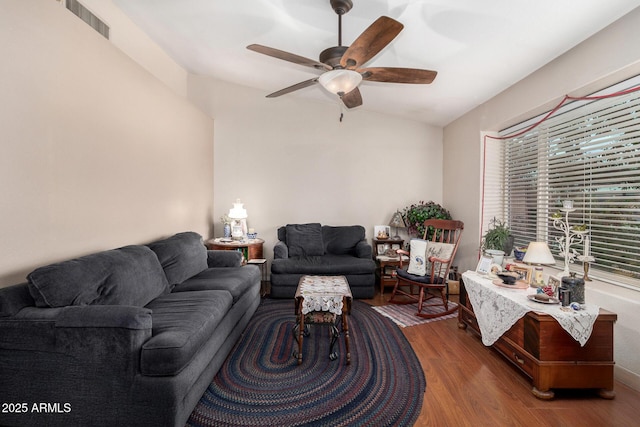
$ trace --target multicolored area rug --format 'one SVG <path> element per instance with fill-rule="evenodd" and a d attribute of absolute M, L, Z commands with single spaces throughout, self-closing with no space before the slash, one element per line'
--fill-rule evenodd
<path fill-rule="evenodd" d="M 416 316 L 417 308 L 417 304 L 409 304 L 405 305 L 399 304 L 390 304 L 382 306 L 371 307 L 384 316 L 390 318 L 394 323 L 403 328 L 446 319 L 454 318 L 458 316 L 458 312 L 456 311 L 448 315 L 434 318 L 424 318 Z M 427 307 L 423 307 L 423 313 L 435 313 L 441 310 L 439 308 Z M 457 304 L 453 302 L 449 302 L 449 305 L 457 306 Z"/>
<path fill-rule="evenodd" d="M 201 399 L 188 420 L 188 426 L 412 426 L 421 410 L 426 384 L 422 368 L 412 348 L 398 327 L 363 302 L 354 300 L 349 320 L 351 364 L 346 366 L 344 340 L 342 334 L 336 344 L 340 356 L 334 361 L 329 360 L 330 328 L 323 325 L 311 325 L 311 335 L 304 338 L 303 361 L 300 366 L 292 356 L 296 342 L 292 333 L 295 321 L 293 300 L 277 300 L 265 299 L 261 303 L 246 331 Z"/>

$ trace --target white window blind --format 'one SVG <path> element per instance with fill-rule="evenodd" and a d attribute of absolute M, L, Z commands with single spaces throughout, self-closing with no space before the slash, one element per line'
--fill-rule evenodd
<path fill-rule="evenodd" d="M 488 138 L 483 138 L 484 144 L 484 163 L 483 168 L 484 172 L 483 185 L 482 210 L 483 211 L 481 229 L 482 237 L 486 233 L 490 226 L 492 218 L 496 218 L 506 222 L 506 212 L 504 180 L 504 159 L 503 142 L 499 140 Z"/>
<path fill-rule="evenodd" d="M 594 100 L 573 102 L 530 130 L 529 127 L 540 118 L 534 118 L 526 124 L 500 132 L 504 160 L 504 205 L 507 221 L 514 233 L 516 246 L 523 246 L 534 240 L 547 241 L 557 259 L 559 250 L 555 238 L 561 233 L 553 227 L 550 216 L 560 208 L 563 200 L 573 200 L 576 211 L 570 214 L 570 225 L 587 224 L 591 238 L 591 253 L 595 258 L 590 275 L 640 287 L 640 90 L 623 95 Z M 637 78 L 595 95 L 611 94 L 640 84 Z M 580 244 L 575 249 L 582 255 L 584 248 Z M 572 266 L 573 270 L 582 271 L 581 264 Z"/>

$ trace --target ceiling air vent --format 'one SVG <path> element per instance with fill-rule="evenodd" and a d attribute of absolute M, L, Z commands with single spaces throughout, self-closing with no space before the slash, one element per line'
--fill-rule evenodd
<path fill-rule="evenodd" d="M 109 27 L 79 2 L 76 0 L 66 0 L 66 6 L 68 10 L 69 10 L 85 22 L 104 37 L 109 40 Z"/>

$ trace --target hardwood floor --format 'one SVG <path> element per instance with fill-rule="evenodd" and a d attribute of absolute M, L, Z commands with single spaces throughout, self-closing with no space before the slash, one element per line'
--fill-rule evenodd
<path fill-rule="evenodd" d="M 478 337 L 457 327 L 457 319 L 448 319 L 402 329 L 405 335 L 413 347 L 422 365 L 427 384 L 422 411 L 415 426 L 559 426 L 602 427 L 609 426 L 622 427 L 640 425 L 637 408 L 640 403 L 640 393 L 619 382 L 615 384 L 616 397 L 612 400 L 604 400 L 591 391 L 557 390 L 553 401 L 542 401 L 532 395 L 530 382 L 495 351 L 484 346 Z M 373 299 L 363 301 L 373 305 L 384 305 L 389 297 L 389 289 L 382 298 L 378 292 Z"/>

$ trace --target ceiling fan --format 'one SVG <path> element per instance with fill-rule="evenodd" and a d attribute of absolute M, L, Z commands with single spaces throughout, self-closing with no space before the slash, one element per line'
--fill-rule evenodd
<path fill-rule="evenodd" d="M 402 30 L 404 25 L 393 19 L 382 15 L 371 25 L 349 46 L 342 46 L 342 16 L 352 9 L 353 4 L 351 0 L 330 0 L 331 6 L 338 16 L 338 46 L 328 48 L 321 52 L 318 61 L 273 48 L 256 44 L 248 45 L 247 49 L 273 57 L 301 65 L 310 67 L 323 72 L 320 76 L 301 82 L 267 95 L 268 98 L 277 97 L 319 83 L 327 90 L 339 96 L 342 101 L 347 108 L 353 108 L 362 105 L 362 97 L 358 86 L 362 80 L 381 82 L 420 84 L 430 84 L 435 78 L 438 72 L 429 70 L 407 68 L 385 67 L 375 67 L 361 68 L 364 64 L 376 55 L 394 39 Z"/>

